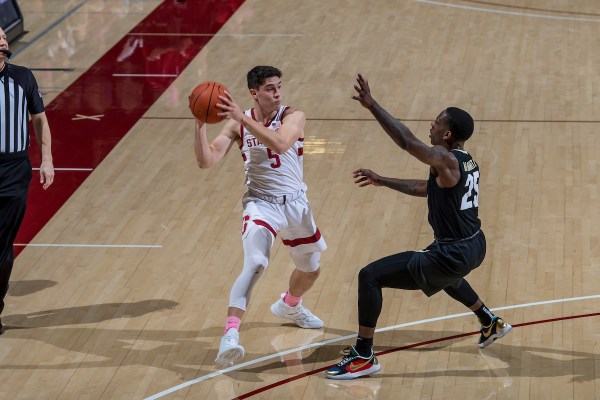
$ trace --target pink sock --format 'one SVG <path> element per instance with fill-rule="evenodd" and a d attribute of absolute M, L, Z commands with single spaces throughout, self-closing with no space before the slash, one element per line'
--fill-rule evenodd
<path fill-rule="evenodd" d="M 240 318 L 233 316 L 228 316 L 226 320 L 225 333 L 229 330 L 229 329 L 234 328 L 237 330 L 239 330 L 239 329 L 241 322 Z"/>
<path fill-rule="evenodd" d="M 297 297 L 293 296 L 287 291 L 283 299 L 284 303 L 291 307 L 295 307 L 296 305 L 300 303 L 302 297 Z"/>

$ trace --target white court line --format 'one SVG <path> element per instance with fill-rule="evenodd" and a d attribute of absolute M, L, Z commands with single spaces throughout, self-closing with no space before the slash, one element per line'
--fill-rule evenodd
<path fill-rule="evenodd" d="M 56 243 L 48 244 L 30 243 L 28 244 L 14 244 L 14 246 L 23 247 L 74 247 L 97 248 L 162 248 L 162 245 L 112 245 L 90 244 L 72 244 Z"/>
<path fill-rule="evenodd" d="M 259 358 L 217 371 L 183 383 L 144 399 L 145 400 L 153 400 L 157 399 L 181 389 L 226 373 L 237 370 L 272 359 L 279 358 L 284 355 L 345 340 L 355 338 L 357 334 L 354 334 L 310 344 Z M 600 298 L 600 294 L 587 296 L 562 299 L 544 301 L 494 308 L 490 310 L 494 311 L 513 309 L 542 305 Z M 451 319 L 464 316 L 472 316 L 472 312 L 461 313 L 433 318 L 416 321 L 378 329 L 375 332 L 382 332 L 415 325 L 423 324 L 436 321 Z"/>
<path fill-rule="evenodd" d="M 55 171 L 93 171 L 93 168 L 54 168 Z M 40 168 L 32 168 L 32 170 L 40 171 Z"/>
<path fill-rule="evenodd" d="M 178 75 L 176 74 L 120 74 L 116 73 L 111 76 L 118 77 L 178 77 Z"/>
<path fill-rule="evenodd" d="M 139 33 L 129 33 L 128 36 L 180 36 L 207 37 L 219 36 L 238 37 L 299 37 L 303 36 L 302 34 L 270 33 L 218 33 L 214 34 L 204 33 Z"/>
<path fill-rule="evenodd" d="M 585 22 L 600 22 L 600 19 L 572 17 L 560 16 L 556 16 L 532 13 L 526 13 L 518 12 L 506 11 L 484 8 L 440 2 L 429 0 L 414 0 L 417 2 L 448 7 L 455 8 L 477 11 L 500 14 L 519 16 L 538 18 L 556 20 L 565 20 Z"/>

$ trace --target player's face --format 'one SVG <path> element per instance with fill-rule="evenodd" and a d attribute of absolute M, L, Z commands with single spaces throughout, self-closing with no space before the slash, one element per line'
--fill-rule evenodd
<path fill-rule="evenodd" d="M 255 97 L 261 108 L 262 108 L 266 111 L 273 111 L 277 109 L 281 103 L 282 97 L 282 83 L 280 78 L 276 77 L 271 77 L 266 79 L 256 92 Z"/>
<path fill-rule="evenodd" d="M 446 112 L 443 110 L 431 124 L 430 133 L 430 138 L 432 145 L 443 145 L 445 142 L 445 136 L 449 131 L 448 126 L 446 120 Z"/>

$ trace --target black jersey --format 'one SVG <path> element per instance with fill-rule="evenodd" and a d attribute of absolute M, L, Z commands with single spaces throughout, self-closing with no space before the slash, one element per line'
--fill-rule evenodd
<path fill-rule="evenodd" d="M 445 241 L 457 240 L 470 237 L 480 229 L 481 223 L 478 216 L 479 174 L 479 166 L 468 152 L 458 149 L 451 150 L 459 162 L 460 174 L 460 180 L 453 188 L 440 188 L 437 184 L 435 178 L 431 173 L 427 182 L 428 216 L 429 223 L 433 229 L 436 240 Z"/>

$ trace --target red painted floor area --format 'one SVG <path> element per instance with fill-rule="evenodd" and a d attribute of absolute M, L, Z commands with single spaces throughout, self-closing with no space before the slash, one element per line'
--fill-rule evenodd
<path fill-rule="evenodd" d="M 165 0 L 151 13 L 54 100 L 45 106 L 53 136 L 53 155 L 55 168 L 95 168 L 127 133 L 208 42 L 239 7 L 244 0 L 213 1 L 199 0 Z M 57 171 L 55 182 L 45 193 L 39 183 L 39 173 L 35 171 L 30 190 L 27 212 L 15 243 L 28 244 L 90 174 L 89 171 Z M 33 167 L 39 167 L 40 158 L 38 146 L 33 139 L 30 151 Z M 101 116 L 99 120 L 87 119 L 74 119 L 78 114 L 85 116 Z M 153 76 L 114 76 L 114 74 L 140 74 Z M 16 246 L 15 254 L 19 254 L 23 247 Z M 193 34 L 210 34 L 207 36 L 193 36 Z M 149 33 L 164 35 L 141 35 Z"/>

